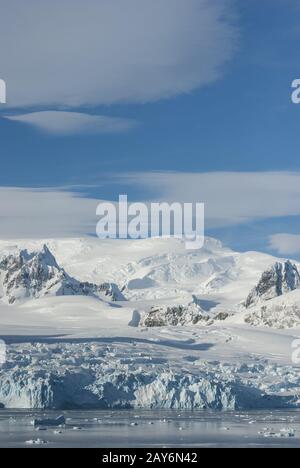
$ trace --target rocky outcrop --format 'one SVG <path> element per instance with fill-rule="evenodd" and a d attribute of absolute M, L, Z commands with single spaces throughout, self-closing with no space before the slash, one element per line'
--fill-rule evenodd
<path fill-rule="evenodd" d="M 261 326 L 278 329 L 284 329 L 299 328 L 300 324 L 300 307 L 298 303 L 290 304 L 273 304 L 273 300 L 266 305 L 252 309 L 250 313 L 245 316 L 245 323 L 249 324 L 253 326 Z"/>
<path fill-rule="evenodd" d="M 86 282 L 81 282 L 68 275 L 64 269 L 59 266 L 55 258 L 45 244 L 40 252 L 30 253 L 26 250 L 22 250 L 16 253 L 5 256 L 0 260 L 0 277 L 2 285 L 2 299 L 10 304 L 14 304 L 17 300 L 23 300 L 27 298 L 36 298 L 48 295 L 63 296 L 77 295 L 90 296 L 108 296 L 112 301 L 123 300 L 124 299 L 117 286 L 109 283 L 98 285 Z"/>
<path fill-rule="evenodd" d="M 298 288 L 300 284 L 300 276 L 296 265 L 292 264 L 289 260 L 284 263 L 277 263 L 264 272 L 258 284 L 250 293 L 244 305 L 248 308 L 255 305 L 260 301 L 267 301 L 292 291 Z"/>
<path fill-rule="evenodd" d="M 182 307 L 181 305 L 170 307 L 165 306 L 161 307 L 154 307 L 148 312 L 143 315 L 140 322 L 140 326 L 149 327 L 177 326 L 182 326 L 195 325 L 201 322 L 206 323 L 210 321 L 209 315 L 203 312 L 201 308 L 193 304 Z"/>

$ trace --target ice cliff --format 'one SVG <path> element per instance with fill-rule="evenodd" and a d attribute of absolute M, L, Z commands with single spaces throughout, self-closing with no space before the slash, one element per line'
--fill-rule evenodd
<path fill-rule="evenodd" d="M 291 406 L 296 405 L 295 397 L 280 396 L 282 385 L 293 389 L 293 394 L 300 391 L 300 383 L 299 374 L 297 369 L 264 363 L 242 364 L 225 364 L 200 360 L 195 364 L 193 369 L 178 368 L 173 361 L 156 360 L 151 356 L 141 353 L 133 343 L 126 348 L 113 347 L 96 343 L 26 344 L 9 346 L 7 361 L 0 369 L 0 404 L 7 408 L 69 409 L 76 408 L 138 408 L 195 409 L 208 408 L 224 410 Z"/>

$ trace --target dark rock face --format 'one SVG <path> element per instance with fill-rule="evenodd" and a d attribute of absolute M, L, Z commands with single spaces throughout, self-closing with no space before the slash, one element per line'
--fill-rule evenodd
<path fill-rule="evenodd" d="M 140 326 L 151 327 L 176 326 L 180 326 L 195 325 L 200 322 L 208 322 L 210 319 L 209 315 L 204 313 L 201 309 L 192 304 L 193 305 L 187 306 L 183 306 L 163 307 L 157 308 L 153 307 L 149 312 L 144 315 L 140 322 Z"/>
<path fill-rule="evenodd" d="M 268 270 L 264 272 L 258 284 L 251 292 L 246 300 L 245 305 L 247 308 L 255 304 L 260 300 L 266 301 L 282 295 L 298 288 L 300 284 L 300 276 L 297 267 L 289 261 L 284 262 L 286 263 L 277 263 Z"/>
<path fill-rule="evenodd" d="M 81 282 L 70 276 L 57 263 L 55 258 L 45 244 L 43 248 L 40 252 L 30 254 L 26 250 L 21 251 L 14 255 L 12 254 L 1 259 L 0 264 L 0 270 L 2 283 L 3 299 L 12 304 L 19 300 L 30 298 L 42 297 L 47 295 L 64 296 L 70 295 L 97 296 L 102 294 L 109 297 L 113 301 L 124 300 L 124 298 L 118 289 L 116 285 L 108 283 L 98 285 L 85 282 Z"/>
<path fill-rule="evenodd" d="M 230 316 L 230 313 L 226 312 L 220 312 L 213 317 L 214 320 L 223 321 L 227 320 Z"/>

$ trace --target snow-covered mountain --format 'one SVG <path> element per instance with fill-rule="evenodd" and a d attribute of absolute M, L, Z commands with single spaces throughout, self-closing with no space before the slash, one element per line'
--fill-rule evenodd
<path fill-rule="evenodd" d="M 257 285 L 250 293 L 245 302 L 245 307 L 249 310 L 244 317 L 245 322 L 253 326 L 265 326 L 280 329 L 300 327 L 300 277 L 298 268 L 295 264 L 288 260 L 283 263 L 277 262 L 263 273 L 260 280 Z"/>
<path fill-rule="evenodd" d="M 300 289 L 296 289 L 296 290 L 269 300 L 265 302 L 260 302 L 254 307 L 250 308 L 248 313 L 245 316 L 245 322 L 253 326 L 261 326 L 279 329 L 288 329 L 300 327 Z"/>
<path fill-rule="evenodd" d="M 10 304 L 29 298 L 37 298 L 49 295 L 60 296 L 101 296 L 105 295 L 114 301 L 122 299 L 121 294 L 115 285 L 106 283 L 99 285 L 86 282 L 81 282 L 68 275 L 64 269 L 59 266 L 55 258 L 45 244 L 40 251 L 30 253 L 26 250 L 20 250 L 16 252 L 1 256 L 0 261 L 0 281 L 2 293 L 2 300 L 6 301 Z"/>
<path fill-rule="evenodd" d="M 100 241 L 96 239 L 52 239 L 41 241 L 0 242 L 0 337 L 7 342 L 7 361 L 0 369 L 0 404 L 8 408 L 172 408 L 189 409 L 194 408 L 243 409 L 285 406 L 299 407 L 300 382 L 298 366 L 292 361 L 293 343 L 300 324 L 300 297 L 298 264 L 256 252 L 238 253 L 224 247 L 215 239 L 207 239 L 203 250 L 188 252 L 185 243 L 177 239 L 151 239 L 139 241 Z M 258 303 L 245 308 L 245 300 L 254 286 Z"/>
<path fill-rule="evenodd" d="M 242 312 L 250 324 L 249 315 L 244 308 L 256 307 L 276 297 L 288 295 L 299 286 L 300 276 L 296 263 L 256 252 L 239 253 L 224 247 L 215 239 L 207 238 L 204 247 L 197 251 L 186 251 L 184 240 L 156 238 L 136 241 L 124 240 L 68 239 L 40 241 L 17 241 L 14 246 L 8 241 L 0 241 L 0 292 L 3 301 L 16 306 L 29 300 L 28 309 L 36 318 L 50 324 L 55 320 L 70 322 L 69 307 L 71 296 L 82 297 L 73 306 L 73 314 L 85 309 L 85 319 L 95 321 L 94 309 L 105 311 L 106 317 L 102 325 L 109 324 L 110 320 L 137 324 L 137 316 L 141 317 L 139 324 L 184 325 L 209 324 L 216 320 L 230 320 Z M 83 306 L 82 300 L 87 298 L 104 300 L 104 304 L 96 304 L 86 299 Z M 50 297 L 57 297 L 57 301 L 51 303 L 51 314 L 47 314 Z M 10 313 L 10 320 L 14 313 L 19 315 L 22 322 L 22 312 L 19 308 Z M 116 309 L 124 312 L 116 317 Z M 108 307 L 110 302 L 115 302 L 115 307 Z M 49 298 L 48 303 L 42 302 L 42 298 Z M 35 309 L 39 309 L 39 315 L 35 315 Z M 41 317 L 40 310 L 45 310 Z M 38 300 L 35 304 L 31 299 Z"/>
<path fill-rule="evenodd" d="M 276 262 L 272 267 L 264 272 L 257 286 L 252 290 L 247 299 L 245 304 L 247 308 L 257 304 L 260 301 L 266 301 L 283 295 L 299 288 L 300 282 L 300 275 L 296 265 L 291 263 L 291 261 L 287 261 L 283 263 Z"/>

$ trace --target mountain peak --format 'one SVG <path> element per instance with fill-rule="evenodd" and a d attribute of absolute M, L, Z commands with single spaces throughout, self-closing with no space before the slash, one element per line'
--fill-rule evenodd
<path fill-rule="evenodd" d="M 260 281 L 254 289 L 250 293 L 246 301 L 245 305 L 247 308 L 256 304 L 260 300 L 266 301 L 281 296 L 298 288 L 300 284 L 300 275 L 297 266 L 287 259 L 284 263 L 277 262 L 262 274 Z"/>
<path fill-rule="evenodd" d="M 50 267 L 50 265 L 56 268 L 60 268 L 59 267 L 56 260 L 54 256 L 46 244 L 44 244 L 39 254 L 46 262 Z"/>
<path fill-rule="evenodd" d="M 67 274 L 63 268 L 59 266 L 54 256 L 45 243 L 40 251 L 30 253 L 26 250 L 21 250 L 13 254 L 2 257 L 0 264 L 0 278 L 3 294 L 2 299 L 8 301 L 9 304 L 13 304 L 19 300 L 23 300 L 27 298 L 36 298 L 48 295 L 61 296 L 73 295 L 92 296 L 99 297 L 101 294 L 109 297 L 113 300 L 123 300 L 116 285 L 108 283 L 99 285 L 81 282 Z"/>

